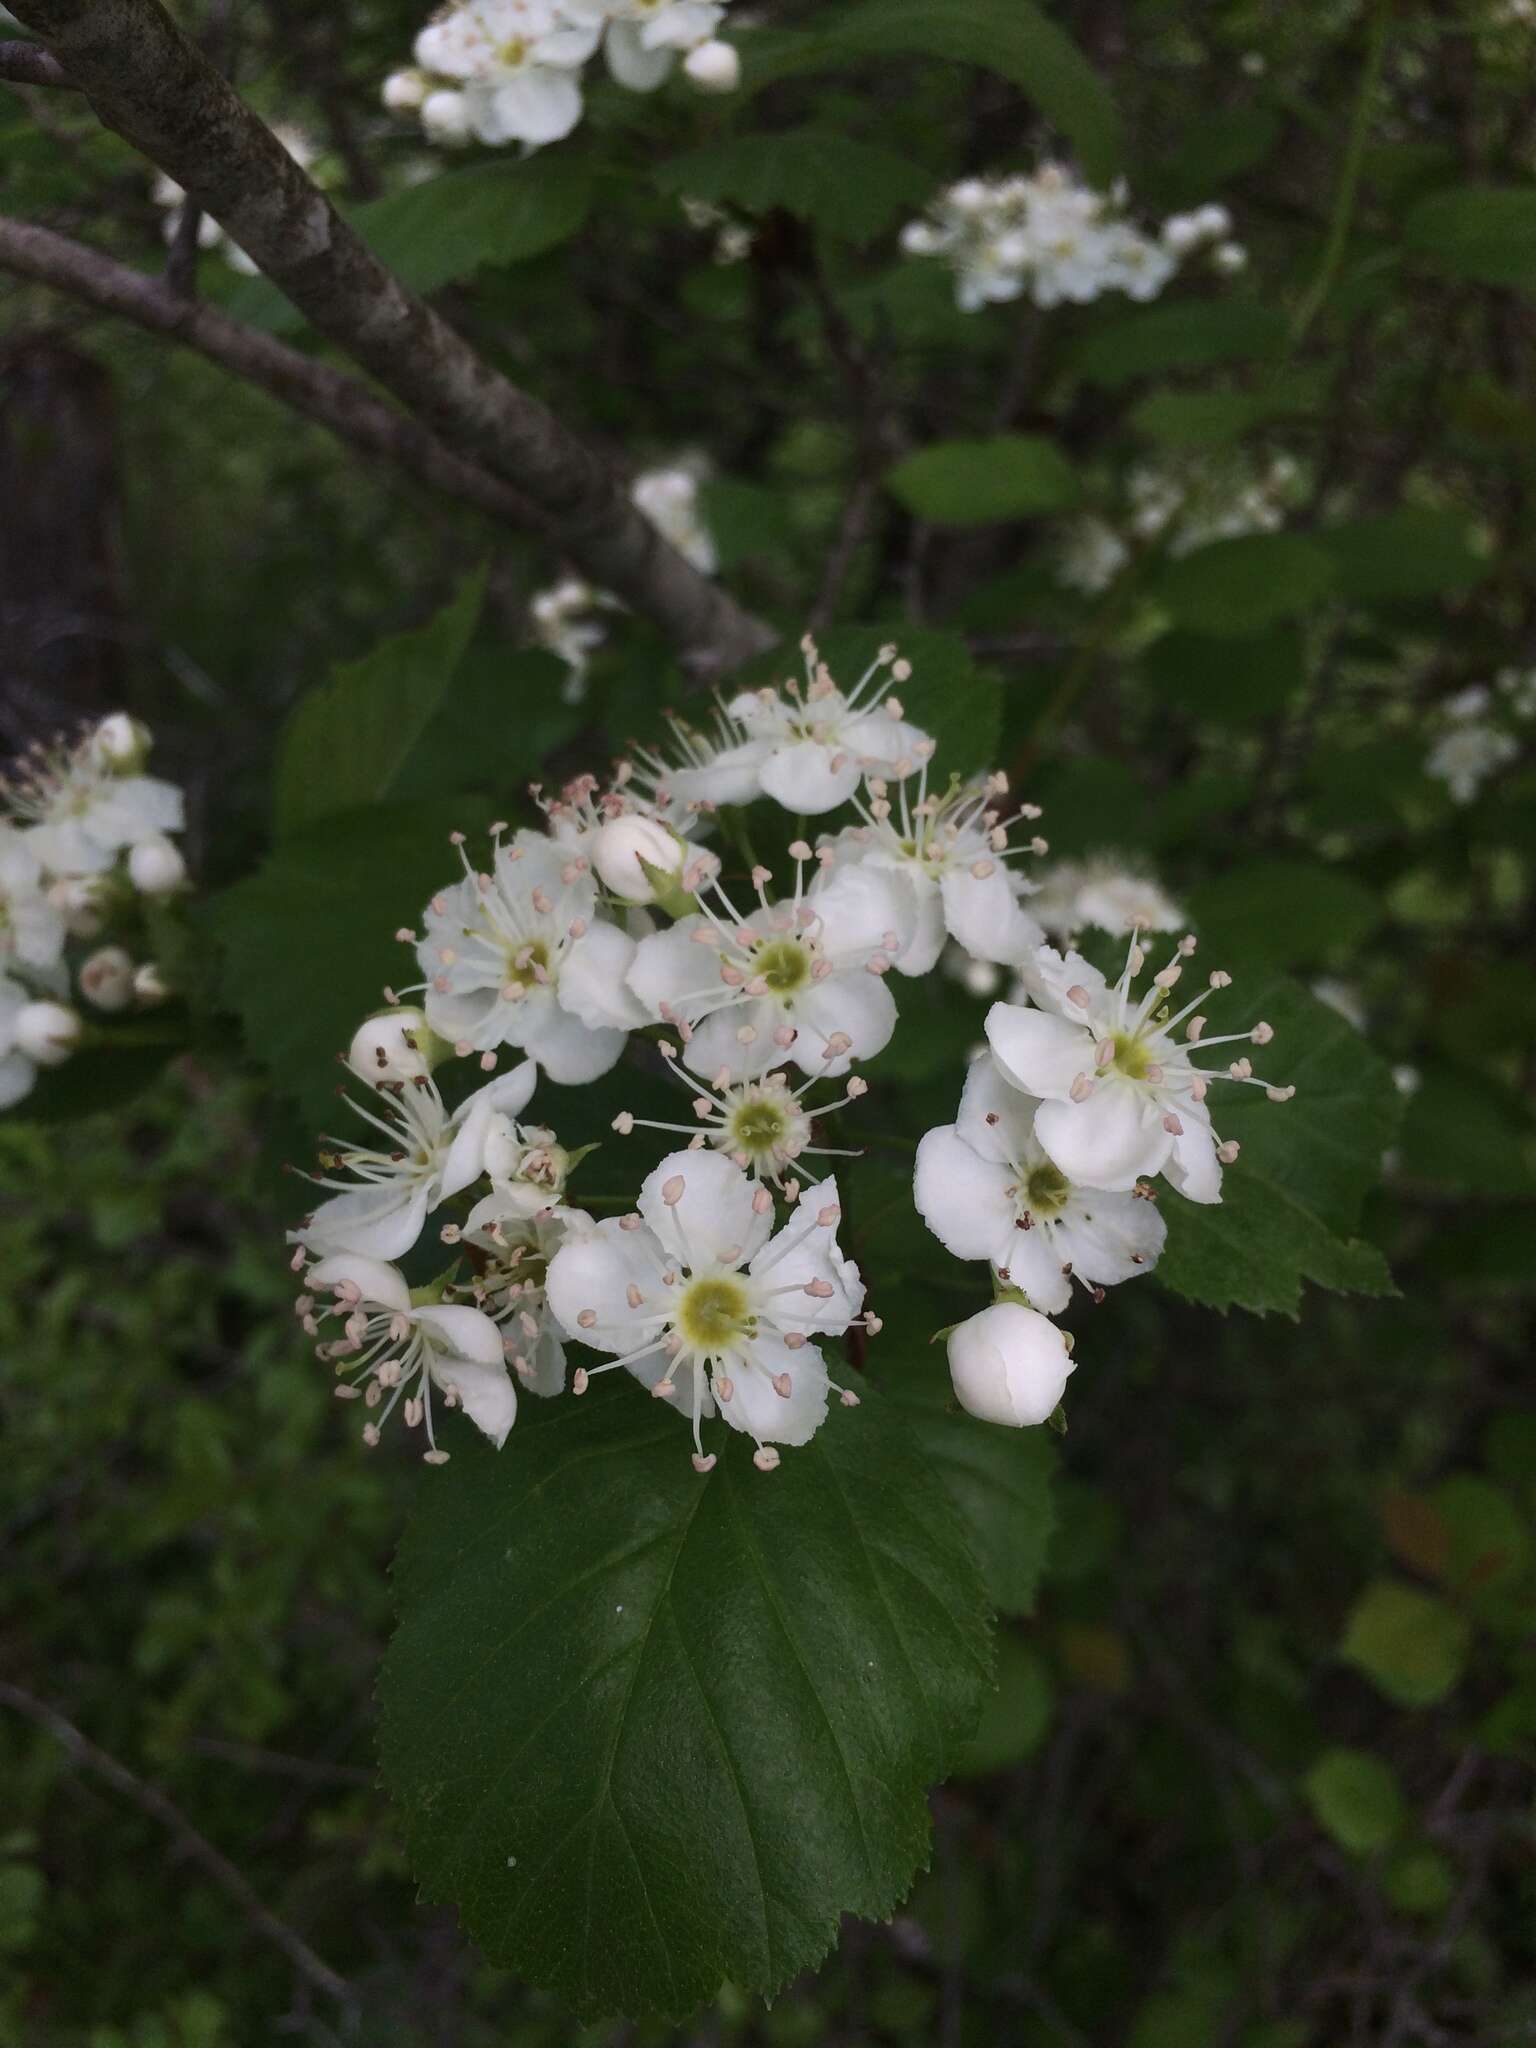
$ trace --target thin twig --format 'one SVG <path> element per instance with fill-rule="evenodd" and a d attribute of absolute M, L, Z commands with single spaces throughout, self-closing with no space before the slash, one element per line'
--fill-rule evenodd
<path fill-rule="evenodd" d="M 164 1826 L 185 1856 L 206 1872 L 240 1907 L 251 1926 L 282 1951 L 300 1974 L 343 2006 L 355 2010 L 356 1996 L 351 1986 L 316 1955 L 300 1935 L 269 1910 L 238 1869 L 197 1830 L 163 1792 L 143 1780 L 91 1740 L 60 1712 L 19 1687 L 0 1681 L 0 1702 L 50 1732 L 78 1764 L 98 1774 L 141 1811 Z"/>

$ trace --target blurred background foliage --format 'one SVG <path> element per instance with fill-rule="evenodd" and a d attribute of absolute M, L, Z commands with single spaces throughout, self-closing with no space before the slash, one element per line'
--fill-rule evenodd
<path fill-rule="evenodd" d="M 1251 252 L 1241 277 L 1173 289 L 1160 304 L 958 314 L 943 267 L 901 259 L 893 232 L 931 190 L 965 172 L 1028 166 L 1050 133 L 1008 77 L 918 54 L 782 77 L 733 102 L 595 90 L 580 133 L 526 168 L 486 156 L 413 185 L 423 146 L 377 113 L 377 87 L 420 23 L 404 0 L 249 0 L 227 61 L 258 107 L 322 137 L 347 204 L 394 206 L 380 241 L 494 360 L 632 467 L 697 447 L 714 463 L 705 503 L 733 589 L 791 633 L 806 614 L 959 635 L 1002 704 L 1002 756 L 1064 857 L 1111 849 L 1154 866 L 1231 968 L 1295 973 L 1355 1020 L 1400 1074 L 1406 1114 L 1365 1221 L 1402 1294 L 1366 1302 L 1307 1293 L 1299 1319 L 1212 1314 L 1139 1286 L 1073 1316 L 1088 1331 L 1035 1608 L 1006 1622 L 998 1689 L 963 1772 L 934 1796 L 934 1865 L 889 1926 L 848 1925 L 838 1955 L 766 2012 L 726 1989 L 692 2027 L 573 2026 L 554 2004 L 481 1965 L 444 1913 L 419 1909 L 372 1770 L 371 1687 L 389 1619 L 388 1558 L 418 1478 L 400 1446 L 360 1460 L 292 1330 L 276 1165 L 306 1145 L 292 1097 L 330 1084 L 281 1060 L 309 991 L 258 952 L 219 957 L 217 899 L 269 845 L 275 734 L 326 671 L 433 617 L 482 563 L 489 595 L 474 637 L 395 790 L 427 846 L 520 786 L 602 760 L 681 692 L 669 652 L 637 621 L 615 621 L 578 702 L 526 621 L 547 557 L 374 467 L 201 362 L 14 284 L 0 302 L 0 439 L 28 433 L 38 348 L 110 373 L 91 451 L 107 489 L 85 573 L 108 578 L 92 673 L 50 667 L 8 592 L 6 709 L 108 689 L 153 723 L 192 800 L 194 864 L 209 886 L 207 1027 L 233 1044 L 236 1007 L 279 1075 L 237 1080 L 213 1051 L 127 1071 L 111 1114 L 69 1123 L 62 1095 L 0 1129 L 0 1551 L 3 1678 L 48 1701 L 187 1820 L 352 1988 L 340 2014 L 139 1802 L 0 1699 L 0 2039 L 36 2048 L 221 2048 L 285 2038 L 395 2045 L 908 2042 L 1291 2048 L 1536 2040 L 1532 1767 L 1536 1754 L 1536 1425 L 1529 1402 L 1536 781 L 1527 749 L 1463 804 L 1424 765 L 1458 692 L 1536 663 L 1535 27 L 1518 4 L 1095 0 L 1055 8 L 1119 110 L 1133 204 L 1150 212 L 1221 199 Z M 60 96 L 0 91 L 0 205 L 152 266 L 162 239 L 144 165 Z M 1119 507 L 1138 465 L 1169 464 L 1229 493 L 1279 456 L 1295 465 L 1284 528 L 1185 554 L 1145 548 L 1105 597 L 1071 591 L 1057 575 L 1067 516 Z M 899 1082 L 912 1112 L 942 1121 L 985 1003 L 956 984 L 905 1006 Z M 311 946 L 326 928 L 323 850 L 279 877 Z M 279 302 L 205 257 L 201 287 L 254 321 L 285 325 Z M 1033 1557 L 1041 1533 L 979 1487 L 1001 1556 Z M 752 232 L 740 262 L 680 211 L 685 192 Z M 878 1305 L 932 1327 L 949 1280 L 914 1279 Z M 764 36 L 821 26 L 827 6 L 760 7 Z M 828 173 L 824 137 L 867 146 L 856 168 Z M 412 855 L 380 820 L 396 886 Z"/>

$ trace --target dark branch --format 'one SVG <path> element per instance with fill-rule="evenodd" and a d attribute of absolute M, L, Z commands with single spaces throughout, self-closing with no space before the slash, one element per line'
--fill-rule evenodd
<path fill-rule="evenodd" d="M 547 524 L 537 510 L 506 484 L 445 448 L 419 422 L 402 413 L 353 378 L 232 319 L 208 303 L 183 296 L 175 288 L 43 228 L 0 216 L 0 270 L 25 278 L 186 345 L 322 425 L 353 447 L 391 460 L 423 484 L 471 504 L 500 521 L 539 529 Z"/>
<path fill-rule="evenodd" d="M 728 668 L 772 642 L 773 634 L 671 548 L 635 508 L 611 467 L 535 400 L 486 364 L 462 337 L 384 267 L 268 130 L 153 0 L 20 0 L 28 25 L 47 42 L 103 121 L 183 186 L 327 338 L 349 355 L 462 456 L 493 472 L 539 509 L 546 529 L 592 581 L 620 596 L 661 625 L 700 672 Z"/>
<path fill-rule="evenodd" d="M 39 45 L 13 39 L 0 41 L 0 82 L 61 89 L 75 89 L 74 82 L 50 53 Z"/>

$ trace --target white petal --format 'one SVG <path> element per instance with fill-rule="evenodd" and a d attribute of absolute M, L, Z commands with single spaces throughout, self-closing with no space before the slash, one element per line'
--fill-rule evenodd
<path fill-rule="evenodd" d="M 338 1285 L 354 1285 L 364 1300 L 393 1311 L 410 1313 L 410 1292 L 404 1277 L 393 1267 L 371 1257 L 342 1253 L 324 1258 L 310 1268 L 305 1277 L 305 1287 L 312 1291 L 329 1290 Z"/>
<path fill-rule="evenodd" d="M 340 1193 L 320 1205 L 300 1236 L 315 1251 L 356 1253 L 373 1260 L 388 1261 L 402 1257 L 418 1242 L 428 1210 L 432 1185 L 427 1178 L 401 1176 L 389 1181 Z"/>
<path fill-rule="evenodd" d="M 1017 1178 L 1006 1165 L 980 1157 L 952 1125 L 927 1131 L 917 1149 L 913 1197 L 918 1212 L 933 1235 L 958 1259 L 1008 1262 L 1015 1225 L 1015 1205 L 1006 1191 Z"/>
<path fill-rule="evenodd" d="M 813 887 L 810 902 L 821 921 L 821 941 L 829 959 L 861 966 L 872 954 L 886 951 L 892 958 L 908 944 L 917 922 L 917 897 L 913 885 L 900 869 L 876 862 L 852 862 L 835 868 L 826 882 Z M 897 947 L 887 946 L 887 935 L 896 934 Z"/>
<path fill-rule="evenodd" d="M 589 1235 L 569 1240 L 550 1261 L 546 1281 L 546 1299 L 565 1336 L 616 1356 L 636 1349 L 651 1331 L 661 1334 L 655 1317 L 668 1307 L 672 1291 L 662 1285 L 663 1251 L 648 1230 L 623 1230 L 615 1217 L 600 1222 Z M 584 1326 L 580 1318 L 589 1312 L 596 1313 L 597 1323 Z M 638 1304 L 629 1298 L 632 1287 L 640 1297 Z"/>
<path fill-rule="evenodd" d="M 526 1106 L 533 1093 L 539 1071 L 535 1062 L 527 1059 L 473 1093 L 454 1114 L 450 1126 L 454 1135 L 442 1169 L 440 1196 L 443 1200 L 461 1191 L 485 1171 L 484 1151 L 487 1136 L 497 1113 L 516 1118 Z"/>
<path fill-rule="evenodd" d="M 504 1005 L 509 1009 L 519 1009 L 524 1013 L 520 1043 L 554 1083 L 562 1085 L 583 1085 L 609 1072 L 622 1056 L 628 1035 L 622 1029 L 590 1029 L 556 1002 L 535 1006 L 532 996 L 519 1005 Z"/>
<path fill-rule="evenodd" d="M 763 1331 L 751 1347 L 750 1362 L 737 1362 L 729 1372 L 733 1388 L 731 1400 L 720 1403 L 719 1412 L 728 1424 L 762 1442 L 775 1442 L 793 1446 L 807 1444 L 825 1419 L 828 1405 L 827 1377 L 821 1356 L 814 1344 L 792 1350 L 771 1332 Z M 792 1389 L 787 1399 L 774 1389 L 772 1380 L 788 1372 Z"/>
<path fill-rule="evenodd" d="M 1019 965 L 1044 936 L 1041 927 L 1019 907 L 1011 878 L 999 861 L 986 876 L 979 877 L 967 866 L 945 873 L 940 883 L 945 921 L 951 935 L 975 957 L 1004 965 Z"/>
<path fill-rule="evenodd" d="M 1059 1314 L 1069 1306 L 1072 1292 L 1070 1279 L 1062 1270 L 1068 1254 L 1060 1247 L 1057 1230 L 1037 1225 L 1029 1231 L 1015 1229 L 1005 1258 L 996 1263 L 1000 1278 L 1026 1295 L 1031 1306 L 1044 1314 Z"/>
<path fill-rule="evenodd" d="M 31 1091 L 36 1079 L 36 1069 L 34 1063 L 18 1052 L 6 1052 L 0 1059 L 0 1109 L 8 1109 L 26 1097 Z"/>
<path fill-rule="evenodd" d="M 864 1061 L 876 1055 L 889 1043 L 897 1024 L 897 1005 L 884 978 L 861 971 L 830 977 L 797 999 L 792 1018 L 799 1034 L 788 1056 L 806 1073 L 834 1077 L 845 1073 L 855 1060 Z M 847 1053 L 828 1061 L 824 1048 L 837 1031 L 845 1034 L 853 1041 Z"/>
<path fill-rule="evenodd" d="M 841 737 L 865 765 L 894 767 L 901 762 L 916 764 L 918 747 L 929 743 L 929 736 L 905 721 L 890 718 L 883 711 L 852 718 L 841 729 Z"/>
<path fill-rule="evenodd" d="M 663 1005 L 691 1018 L 699 1000 L 712 999 L 713 988 L 718 986 L 719 961 L 713 949 L 693 942 L 690 934 L 706 924 L 704 917 L 689 915 L 670 928 L 639 940 L 627 974 L 628 987 L 652 1020 L 661 1016 Z"/>
<path fill-rule="evenodd" d="M 636 1206 L 664 1250 L 692 1272 L 721 1262 L 738 1268 L 764 1244 L 772 1229 L 772 1210 L 760 1215 L 754 1205 L 758 1184 L 722 1152 L 682 1150 L 666 1156 L 643 1183 Z"/>
<path fill-rule="evenodd" d="M 1103 1285 L 1119 1284 L 1151 1268 L 1163 1249 L 1167 1228 L 1155 1204 L 1126 1193 L 1078 1190 L 1052 1229 L 1062 1259 L 1071 1263 L 1075 1272 L 1092 1283 Z"/>
<path fill-rule="evenodd" d="M 985 1024 L 988 1041 L 1004 1075 L 1024 1092 L 1047 1100 L 1066 1100 L 1077 1076 L 1095 1072 L 1093 1036 L 1087 1027 L 1041 1011 L 998 1002 L 991 1007 Z"/>
<path fill-rule="evenodd" d="M 1046 1100 L 1036 1114 L 1035 1133 L 1041 1145 L 1068 1180 L 1088 1188 L 1128 1191 L 1141 1176 L 1157 1174 L 1170 1153 L 1174 1141 L 1164 1128 L 1158 1105 L 1133 1084 L 1101 1082 L 1089 1098 L 1081 1103 Z"/>
<path fill-rule="evenodd" d="M 1041 947 L 1022 963 L 1024 978 L 1034 1001 L 1071 1022 L 1106 1018 L 1114 1000 L 1102 974 L 1077 952 L 1069 952 L 1063 956 L 1050 947 Z M 1073 1002 L 1066 992 L 1072 988 L 1080 988 L 1088 994 L 1090 1001 L 1087 1009 Z"/>
<path fill-rule="evenodd" d="M 723 805 L 745 805 L 761 794 L 761 769 L 771 750 L 771 743 L 761 739 L 752 739 L 720 751 L 707 765 L 696 768 L 669 769 L 664 782 L 675 803 L 687 806 L 698 801 Z"/>
<path fill-rule="evenodd" d="M 465 994 L 442 993 L 429 986 L 424 998 L 423 1007 L 430 1029 L 452 1044 L 466 1043 L 476 1051 L 492 1050 L 509 1040 L 509 1027 L 515 1025 L 514 1005 L 502 1002 L 496 989 L 488 987 Z"/>
<path fill-rule="evenodd" d="M 966 1143 L 984 1159 L 1025 1166 L 1037 1164 L 1044 1156 L 1034 1136 L 1034 1122 L 1040 1099 L 1022 1092 L 1009 1081 L 992 1055 L 987 1054 L 973 1061 L 967 1073 L 955 1126 Z"/>
<path fill-rule="evenodd" d="M 753 1258 L 751 1276 L 769 1294 L 762 1297 L 764 1320 L 783 1329 L 841 1332 L 862 1309 L 866 1289 L 856 1266 L 841 1253 L 836 1240 L 837 1217 L 823 1225 L 821 1215 L 839 1210 L 840 1198 L 835 1178 L 805 1189 L 784 1228 Z M 824 1283 L 832 1288 L 830 1296 L 811 1296 L 802 1290 L 811 1282 Z M 775 1293 L 779 1288 L 799 1291 Z"/>
<path fill-rule="evenodd" d="M 477 1364 L 501 1368 L 504 1354 L 501 1335 L 494 1321 L 482 1311 L 466 1305 L 426 1305 L 414 1311 L 414 1320 L 428 1335 L 433 1348 Z"/>
<path fill-rule="evenodd" d="M 947 932 L 944 902 L 938 885 L 932 877 L 917 871 L 910 871 L 908 878 L 915 906 L 911 938 L 895 964 L 899 972 L 908 977 L 919 977 L 928 973 L 937 965 L 946 941 Z"/>
<path fill-rule="evenodd" d="M 858 787 L 862 776 L 857 754 L 845 747 L 806 740 L 773 749 L 761 768 L 760 781 L 763 792 L 789 810 L 802 815 L 820 815 L 847 801 Z"/>
<path fill-rule="evenodd" d="M 1163 1169 L 1166 1176 L 1187 1199 L 1204 1204 L 1218 1203 L 1221 1199 L 1222 1169 L 1216 1155 L 1214 1132 L 1204 1112 L 1194 1105 L 1181 1101 L 1176 1112 L 1183 1127 L 1182 1134 L 1174 1139 L 1172 1149 Z"/>
<path fill-rule="evenodd" d="M 148 776 L 133 776 L 112 780 L 91 804 L 85 822 L 90 836 L 107 847 L 129 846 L 141 839 L 184 830 L 184 795 L 176 785 Z"/>
<path fill-rule="evenodd" d="M 799 1022 L 779 1001 L 768 997 L 732 1003 L 698 1022 L 683 1053 L 683 1063 L 691 1072 L 707 1078 L 727 1068 L 732 1081 L 755 1078 L 795 1055 L 777 1046 L 772 1035 L 787 1022 L 793 1025 Z M 744 1041 L 738 1035 L 746 1030 L 756 1035 Z"/>
<path fill-rule="evenodd" d="M 560 1003 L 591 1029 L 632 1029 L 647 1023 L 652 1014 L 626 982 L 637 952 L 636 942 L 616 925 L 603 922 L 590 924 L 586 932 L 570 946 L 560 962 L 558 992 Z"/>
<path fill-rule="evenodd" d="M 488 111 L 481 116 L 479 131 L 484 141 L 495 143 L 517 140 L 538 146 L 565 137 L 575 128 L 582 115 L 582 95 L 574 76 L 561 70 L 535 65 L 520 75 L 496 86 L 490 96 Z"/>
<path fill-rule="evenodd" d="M 660 85 L 672 67 L 674 56 L 670 49 L 652 50 L 642 43 L 639 25 L 624 21 L 615 21 L 610 24 L 605 44 L 605 55 L 610 72 L 617 82 L 632 91 L 647 92 Z"/>

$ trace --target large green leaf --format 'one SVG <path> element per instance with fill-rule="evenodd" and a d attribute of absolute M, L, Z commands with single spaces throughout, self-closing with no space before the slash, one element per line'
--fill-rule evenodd
<path fill-rule="evenodd" d="M 753 1470 L 748 1442 L 720 1428 L 720 1464 L 703 1478 L 689 1468 L 686 1428 L 624 1376 L 609 1377 L 580 1402 L 528 1403 L 500 1455 L 461 1430 L 448 1471 L 428 1475 L 395 1571 L 400 1623 L 381 1681 L 381 1761 L 426 1897 L 453 1901 L 491 1960 L 558 1994 L 582 2016 L 660 2011 L 680 2020 L 729 1979 L 744 1990 L 768 1994 L 830 1949 L 842 1911 L 884 1916 L 900 1901 L 927 1849 L 926 1786 L 949 1767 L 975 1720 L 991 1658 L 982 1588 L 957 1515 L 926 1460 L 878 1400 L 842 1411 L 770 1476 Z"/>
<path fill-rule="evenodd" d="M 1414 600 L 1466 589 L 1489 573 L 1489 560 L 1474 548 L 1471 525 L 1465 513 L 1406 507 L 1391 512 L 1320 529 L 1314 537 L 1335 559 L 1339 595 L 1367 603 Z"/>
<path fill-rule="evenodd" d="M 1259 961 L 1271 968 L 1322 965 L 1335 953 L 1351 953 L 1381 921 L 1385 910 L 1380 894 L 1349 873 L 1314 859 L 1268 856 L 1236 864 L 1187 892 L 1190 914 L 1209 957 L 1229 967 Z"/>
<path fill-rule="evenodd" d="M 1252 1055 L 1260 1072 L 1297 1087 L 1291 1101 L 1271 1104 L 1261 1089 L 1213 1081 L 1209 1102 L 1217 1129 L 1241 1145 L 1239 1159 L 1225 1171 L 1221 1203 L 1202 1206 L 1168 1194 L 1160 1205 L 1170 1233 L 1156 1276 L 1176 1292 L 1213 1307 L 1297 1313 L 1305 1280 L 1335 1291 L 1381 1295 L 1392 1291 L 1391 1275 L 1379 1251 L 1353 1237 L 1364 1197 L 1379 1177 L 1381 1157 L 1395 1133 L 1402 1103 L 1387 1067 L 1341 1017 L 1291 982 L 1279 981 L 1251 991 L 1241 984 L 1225 1000 L 1227 1017 L 1239 1001 L 1242 1021 L 1264 1019 L 1275 1027 L 1275 1041 Z M 1224 1027 L 1220 996 L 1212 999 L 1212 1033 Z"/>
<path fill-rule="evenodd" d="M 1482 283 L 1523 288 L 1536 287 L 1536 187 L 1464 186 L 1434 193 L 1417 202 L 1404 221 L 1403 239 L 1408 250 L 1436 270 Z"/>
<path fill-rule="evenodd" d="M 1234 299 L 1178 303 L 1142 309 L 1098 328 L 1081 344 L 1071 365 L 1077 373 L 1091 381 L 1113 387 L 1175 371 L 1204 368 L 1217 363 L 1276 357 L 1284 347 L 1286 322 L 1278 311 L 1251 301 Z"/>
<path fill-rule="evenodd" d="M 935 443 L 904 458 L 886 473 L 885 486 L 909 510 L 929 523 L 951 526 L 979 526 L 1060 510 L 1076 502 L 1081 488 L 1073 467 L 1050 440 L 1035 435 L 1003 435 L 984 440 L 956 439 Z"/>
<path fill-rule="evenodd" d="M 453 170 L 353 209 L 348 218 L 376 255 L 415 291 L 428 293 L 485 265 L 509 264 L 539 255 L 579 232 L 591 206 L 594 184 L 591 168 L 568 156 L 549 154 L 522 161 L 500 160 Z M 229 291 L 225 307 L 234 317 L 271 332 L 285 332 L 303 326 L 303 315 L 265 278 L 247 278 Z"/>
<path fill-rule="evenodd" d="M 805 129 L 735 136 L 711 147 L 692 151 L 659 165 L 654 175 L 663 189 L 701 200 L 731 203 L 758 215 L 778 207 L 856 243 L 871 240 L 923 205 L 932 194 L 933 178 L 920 165 L 883 147 L 825 131 Z"/>
<path fill-rule="evenodd" d="M 390 794 L 414 746 L 431 723 L 473 635 L 483 599 L 485 577 L 483 569 L 467 578 L 455 598 L 426 625 L 388 639 L 358 661 L 343 665 L 299 702 L 284 732 L 277 769 L 275 799 L 276 828 L 281 837 L 334 813 L 379 801 Z"/>
<path fill-rule="evenodd" d="M 863 59 L 890 59 L 916 55 L 966 62 L 992 71 L 1012 81 L 1070 142 L 1088 174 L 1102 183 L 1117 169 L 1122 147 L 1118 118 L 1105 86 L 1070 38 L 1031 0 L 928 0 L 857 0 L 836 10 L 836 18 L 807 32 L 758 32 L 743 40 L 744 90 L 751 91 L 785 77 L 807 74 Z"/>
<path fill-rule="evenodd" d="M 1381 1579 L 1365 1589 L 1348 1616 L 1339 1654 L 1369 1677 L 1381 1692 L 1403 1708 L 1419 1708 L 1436 1704 L 1456 1686 L 1463 1673 L 1471 1641 L 1471 1622 L 1444 1600 L 1398 1581 Z"/>
<path fill-rule="evenodd" d="M 331 816 L 286 838 L 255 872 L 213 901 L 207 919 L 223 950 L 223 997 L 242 1019 L 249 1048 L 271 1073 L 278 1087 L 298 1103 L 318 1130 L 331 1120 L 339 1075 L 336 1063 L 359 1020 L 381 1004 L 384 984 L 418 979 L 413 954 L 393 937 L 398 928 L 416 924 L 425 901 L 460 871 L 449 833 L 483 828 L 493 813 L 487 801 L 459 799 L 451 803 L 376 806 Z"/>
<path fill-rule="evenodd" d="M 1151 584 L 1152 593 L 1178 624 L 1192 631 L 1219 637 L 1247 637 L 1307 610 L 1324 596 L 1333 582 L 1336 567 L 1328 553 L 1309 539 L 1289 533 L 1258 533 L 1213 542 L 1163 565 Z"/>

